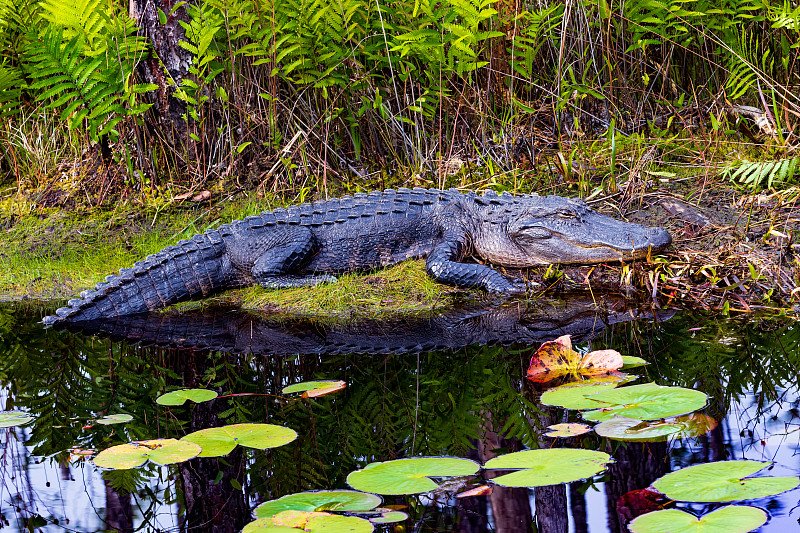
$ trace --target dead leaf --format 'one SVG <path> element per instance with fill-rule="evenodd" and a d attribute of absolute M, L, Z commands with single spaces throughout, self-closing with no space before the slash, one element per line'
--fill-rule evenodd
<path fill-rule="evenodd" d="M 577 436 L 589 432 L 592 428 L 586 424 L 576 423 L 562 423 L 548 426 L 549 429 L 553 430 L 544 435 L 552 438 L 563 437 L 568 437 Z"/>
<path fill-rule="evenodd" d="M 190 199 L 194 202 L 201 202 L 206 201 L 211 198 L 211 194 L 209 190 L 204 190 L 194 196 Z"/>
<path fill-rule="evenodd" d="M 568 374 L 581 375 L 594 375 L 608 373 L 617 370 L 623 366 L 623 360 L 621 354 L 613 350 L 599 350 L 583 355 L 573 350 L 569 334 L 543 344 L 532 357 L 527 374 L 528 378 L 539 383 L 545 383 Z"/>
<path fill-rule="evenodd" d="M 481 485 L 470 490 L 457 494 L 456 498 L 461 498 L 475 496 L 489 495 L 492 494 L 492 487 L 487 485 Z"/>

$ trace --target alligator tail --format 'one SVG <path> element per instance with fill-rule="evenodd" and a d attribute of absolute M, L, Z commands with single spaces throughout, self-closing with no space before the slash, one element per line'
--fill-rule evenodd
<path fill-rule="evenodd" d="M 44 325 L 97 320 L 109 317 L 135 314 L 156 310 L 178 302 L 194 298 L 205 297 L 229 285 L 231 269 L 225 255 L 225 242 L 217 230 L 211 230 L 166 248 L 134 264 L 133 268 L 122 268 L 118 275 L 109 275 L 92 290 L 81 292 L 81 298 L 68 301 L 68 306 L 59 308 L 54 316 L 48 316 L 43 319 Z"/>

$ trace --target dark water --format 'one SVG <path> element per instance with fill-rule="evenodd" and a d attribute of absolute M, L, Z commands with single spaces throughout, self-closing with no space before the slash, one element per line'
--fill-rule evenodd
<path fill-rule="evenodd" d="M 41 328 L 37 323 L 48 310 L 27 304 L 0 304 L 0 408 L 27 410 L 36 420 L 20 428 L 1 429 L 0 529 L 56 531 L 158 530 L 239 531 L 250 519 L 256 503 L 309 489 L 346 488 L 346 474 L 371 462 L 414 456 L 447 455 L 483 460 L 491 453 L 552 446 L 555 440 L 542 436 L 545 425 L 581 419 L 577 413 L 539 405 L 533 385 L 523 377 L 536 346 L 567 332 L 580 350 L 610 348 L 648 360 L 641 381 L 699 389 L 710 397 L 706 412 L 722 421 L 716 429 L 700 438 L 648 444 L 611 442 L 593 435 L 555 441 L 556 446 L 583 447 L 611 452 L 616 462 L 592 480 L 535 489 L 496 488 L 491 496 L 457 499 L 450 493 L 385 498 L 387 504 L 406 504 L 410 519 L 385 531 L 625 532 L 616 504 L 627 491 L 643 488 L 665 473 L 691 464 L 728 459 L 775 461 L 767 476 L 798 475 L 800 324 L 788 318 L 731 318 L 631 307 L 620 301 L 580 300 L 472 306 L 430 317 L 362 321 L 346 325 L 299 319 L 272 319 L 224 310 L 96 324 L 97 336 Z M 266 451 L 236 451 L 221 459 L 194 459 L 173 467 L 148 466 L 126 471 L 99 471 L 76 450 L 100 450 L 128 441 L 181 436 L 201 428 L 241 422 L 267 422 L 295 428 L 300 438 L 286 446 Z M 776 496 L 747 502 L 768 511 L 771 520 L 758 531 L 798 531 L 800 488 Z M 280 394 L 285 385 L 314 379 L 344 379 L 346 390 L 314 400 L 287 399 Z M 153 401 L 164 392 L 183 387 L 211 388 L 226 396 L 203 404 L 166 409 Z M 96 417 L 116 413 L 133 414 L 133 422 L 112 426 L 91 424 Z M 720 506 L 711 504 L 680 504 L 699 514 Z"/>

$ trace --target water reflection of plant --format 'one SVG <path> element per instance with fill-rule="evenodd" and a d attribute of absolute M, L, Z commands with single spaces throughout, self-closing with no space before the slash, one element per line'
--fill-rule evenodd
<path fill-rule="evenodd" d="M 102 448 L 129 440 L 181 436 L 207 423 L 217 425 L 250 422 L 269 422 L 295 428 L 301 436 L 295 443 L 269 452 L 249 452 L 232 457 L 207 469 L 206 484 L 214 484 L 216 472 L 228 471 L 223 482 L 230 489 L 237 483 L 247 481 L 243 490 L 258 501 L 318 487 L 343 487 L 346 474 L 369 463 L 414 455 L 470 455 L 476 439 L 491 424 L 506 437 L 518 437 L 527 447 L 538 447 L 540 414 L 533 402 L 519 393 L 519 382 L 530 357 L 530 349 L 470 347 L 454 353 L 431 353 L 420 355 L 347 355 L 282 359 L 187 350 L 172 351 L 92 340 L 51 330 L 44 332 L 30 321 L 38 311 L 0 307 L 0 351 L 8 355 L 0 360 L 0 378 L 9 392 L 7 408 L 24 408 L 37 417 L 30 439 L 35 454 L 66 458 L 64 451 L 76 446 Z M 655 382 L 698 387 L 714 397 L 717 405 L 751 387 L 762 398 L 775 387 L 789 383 L 796 377 L 798 332 L 773 322 L 749 323 L 708 320 L 689 338 L 697 319 L 678 317 L 656 326 L 642 323 L 618 325 L 613 333 L 593 340 L 593 348 L 609 347 L 648 359 L 653 364 L 645 370 Z M 171 387 L 210 387 L 222 394 L 252 394 L 214 399 L 207 408 L 189 405 L 167 409 L 156 405 L 154 399 Z M 349 387 L 331 396 L 313 399 L 291 400 L 277 396 L 286 384 L 317 378 L 345 379 Z M 142 487 L 150 469 L 128 474 L 108 473 L 105 477 L 114 488 L 129 490 Z M 135 419 L 127 425 L 81 429 L 85 423 L 105 413 L 130 412 Z M 186 503 L 186 476 L 177 482 L 169 497 Z"/>

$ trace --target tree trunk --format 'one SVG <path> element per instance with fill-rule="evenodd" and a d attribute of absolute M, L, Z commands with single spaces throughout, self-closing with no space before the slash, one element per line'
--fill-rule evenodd
<path fill-rule="evenodd" d="M 184 144 L 187 128 L 185 116 L 186 112 L 186 103 L 174 97 L 175 89 L 189 73 L 192 57 L 191 53 L 177 44 L 184 39 L 185 32 L 179 21 L 189 21 L 185 4 L 171 13 L 178 0 L 129 0 L 129 14 L 140 28 L 140 32 L 150 43 L 152 51 L 148 59 L 139 63 L 138 73 L 143 82 L 151 83 L 160 87 L 149 95 L 153 104 L 151 111 L 155 120 L 153 124 L 173 147 L 178 147 Z M 166 23 L 162 25 L 159 19 L 159 8 L 166 18 Z M 197 0 L 190 0 L 180 3 L 197 5 Z"/>

